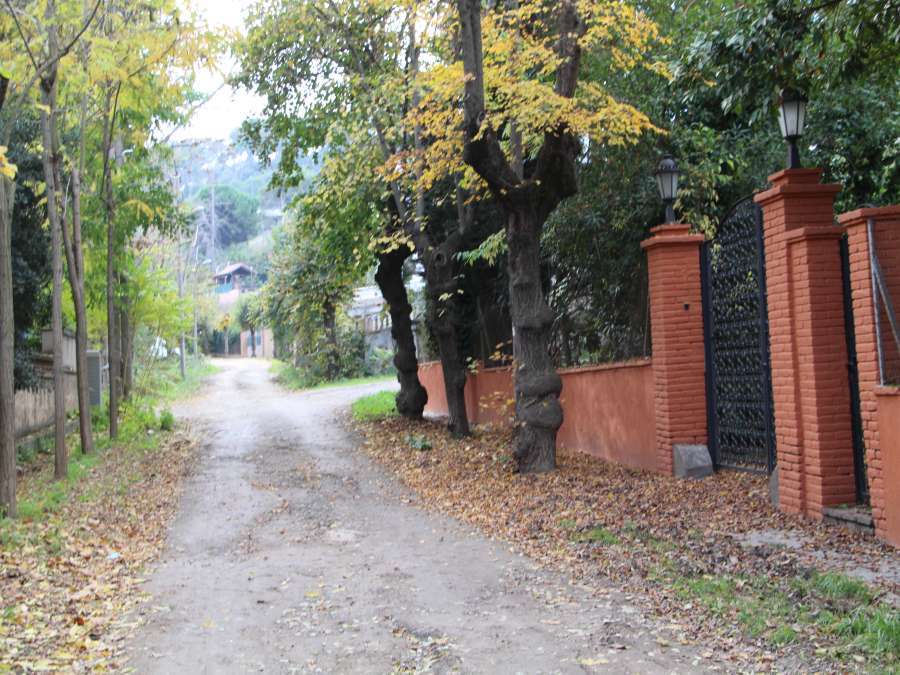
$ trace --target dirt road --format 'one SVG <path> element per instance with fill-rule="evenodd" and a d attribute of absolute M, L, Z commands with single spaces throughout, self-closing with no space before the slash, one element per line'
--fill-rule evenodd
<path fill-rule="evenodd" d="M 414 498 L 363 455 L 337 419 L 358 396 L 392 386 L 386 383 L 288 394 L 271 381 L 264 360 L 226 360 L 199 397 L 175 410 L 206 442 L 193 476 L 189 480 L 162 560 L 148 576 L 146 587 L 153 597 L 142 609 L 144 621 L 130 648 L 130 664 L 140 673 L 322 672 L 327 673 L 456 672 L 475 673 L 696 672 L 703 663 L 692 649 L 682 647 L 614 590 L 591 592 L 534 566 L 532 562 L 450 520 L 418 508 Z"/>

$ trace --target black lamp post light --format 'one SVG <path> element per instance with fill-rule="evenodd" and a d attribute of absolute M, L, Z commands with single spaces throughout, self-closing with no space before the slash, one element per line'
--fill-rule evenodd
<path fill-rule="evenodd" d="M 800 92 L 791 88 L 786 88 L 781 91 L 779 102 L 779 123 L 782 136 L 788 142 L 787 168 L 792 169 L 801 168 L 800 160 L 797 142 L 803 134 L 805 123 L 807 100 Z"/>
<path fill-rule="evenodd" d="M 664 202 L 666 208 L 665 223 L 671 223 L 675 222 L 674 204 L 677 196 L 678 186 L 678 177 L 680 172 L 674 159 L 671 155 L 666 155 L 660 162 L 654 174 L 662 201 Z"/>

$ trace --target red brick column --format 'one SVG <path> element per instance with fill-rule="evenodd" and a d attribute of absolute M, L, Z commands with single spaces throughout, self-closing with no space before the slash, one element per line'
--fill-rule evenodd
<path fill-rule="evenodd" d="M 855 502 L 851 420 L 840 255 L 841 230 L 834 225 L 833 200 L 841 185 L 820 183 L 820 169 L 788 169 L 768 177 L 774 187 L 755 196 L 755 201 L 763 207 L 767 290 L 780 509 L 821 518 L 823 507 Z"/>
<path fill-rule="evenodd" d="M 678 444 L 707 444 L 707 433 L 703 323 L 699 249 L 705 237 L 690 234 L 690 226 L 685 224 L 669 224 L 654 228 L 650 238 L 641 243 L 648 257 L 652 347 L 653 351 L 652 364 L 655 394 L 656 440 L 659 472 L 667 474 L 673 473 L 673 445 Z"/>
<path fill-rule="evenodd" d="M 843 214 L 838 219 L 848 234 L 851 284 L 855 330 L 861 413 L 866 454 L 867 473 L 874 521 L 877 535 L 886 538 L 886 499 L 882 440 L 879 430 L 879 418 L 884 418 L 884 412 L 879 410 L 879 402 L 885 400 L 876 394 L 880 381 L 877 351 L 870 258 L 870 244 L 867 229 L 868 218 L 874 219 L 875 248 L 890 292 L 895 303 L 900 303 L 900 205 L 880 208 L 864 208 Z M 882 334 L 885 338 L 885 356 L 889 366 L 895 365 L 897 357 L 886 315 L 881 311 Z M 900 524 L 900 512 L 894 518 Z M 900 526 L 895 536 L 900 537 Z"/>

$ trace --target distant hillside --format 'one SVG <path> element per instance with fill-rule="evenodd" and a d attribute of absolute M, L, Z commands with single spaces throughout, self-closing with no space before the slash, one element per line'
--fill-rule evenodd
<path fill-rule="evenodd" d="M 194 207 L 198 220 L 201 251 L 217 265 L 223 264 L 240 249 L 244 242 L 257 238 L 254 255 L 257 260 L 266 253 L 259 250 L 259 243 L 264 242 L 270 245 L 271 237 L 267 235 L 282 222 L 284 210 L 296 193 L 302 191 L 318 172 L 318 167 L 310 157 L 303 164 L 306 182 L 300 189 L 284 193 L 268 190 L 273 168 L 260 163 L 250 150 L 242 145 L 220 140 L 183 141 L 173 146 L 182 196 L 185 202 Z M 215 218 L 209 217 L 214 205 Z"/>

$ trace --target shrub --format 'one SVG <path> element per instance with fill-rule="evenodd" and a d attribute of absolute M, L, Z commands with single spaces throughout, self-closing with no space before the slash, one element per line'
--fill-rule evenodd
<path fill-rule="evenodd" d="M 161 411 L 159 418 L 159 427 L 161 431 L 169 432 L 173 430 L 175 426 L 175 418 L 172 412 L 167 409 Z"/>

